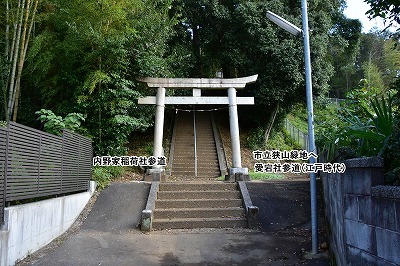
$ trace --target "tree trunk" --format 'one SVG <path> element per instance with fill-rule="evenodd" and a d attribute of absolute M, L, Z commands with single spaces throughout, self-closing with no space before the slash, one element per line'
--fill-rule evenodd
<path fill-rule="evenodd" d="M 264 145 L 266 145 L 268 141 L 269 137 L 271 131 L 277 114 L 279 107 L 279 101 L 271 114 L 264 134 Z"/>
<path fill-rule="evenodd" d="M 197 72 L 198 77 L 203 77 L 203 65 L 201 55 L 201 51 L 199 35 L 199 28 L 198 30 L 196 25 L 192 30 L 193 30 L 193 45 L 194 53 L 196 60 L 195 64 Z"/>

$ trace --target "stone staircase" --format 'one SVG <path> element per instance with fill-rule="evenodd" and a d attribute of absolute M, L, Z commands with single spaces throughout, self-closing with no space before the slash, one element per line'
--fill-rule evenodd
<path fill-rule="evenodd" d="M 225 228 L 246 227 L 248 222 L 245 216 L 241 195 L 236 183 L 214 182 L 208 181 L 207 183 L 203 182 L 170 182 L 160 183 L 155 204 L 153 223 L 153 229 L 159 230 L 164 229 L 219 228 Z"/>
<path fill-rule="evenodd" d="M 193 112 L 185 112 L 179 111 L 176 117 L 177 121 L 175 129 L 175 133 L 172 168 L 171 174 L 173 177 L 184 178 L 211 178 L 220 176 L 220 172 L 216 148 L 210 115 L 208 112 L 196 112 L 196 136 L 197 158 L 197 175 L 195 175 L 194 136 L 194 123 Z"/>
<path fill-rule="evenodd" d="M 196 120 L 197 142 L 198 166 L 198 173 L 197 177 L 203 178 L 212 177 L 218 177 L 221 175 L 219 167 L 218 158 L 212 125 L 210 114 L 209 112 L 196 112 Z"/>

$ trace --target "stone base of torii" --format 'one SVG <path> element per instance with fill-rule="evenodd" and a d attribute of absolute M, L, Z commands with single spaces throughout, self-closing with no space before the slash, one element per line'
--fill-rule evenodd
<path fill-rule="evenodd" d="M 156 110 L 154 132 L 154 141 L 153 156 L 157 158 L 163 155 L 163 149 L 162 145 L 163 141 L 164 116 L 165 104 L 178 105 L 182 104 L 187 105 L 222 105 L 226 104 L 229 105 L 229 116 L 232 151 L 232 166 L 229 170 L 228 181 L 242 181 L 248 179 L 248 168 L 243 168 L 241 160 L 239 130 L 237 105 L 254 105 L 254 97 L 236 97 L 236 90 L 245 88 L 246 84 L 252 83 L 257 80 L 258 75 L 254 75 L 248 77 L 227 79 L 219 78 L 156 78 L 148 77 L 138 80 L 147 83 L 148 87 L 153 88 L 157 88 L 157 93 L 156 97 L 152 96 L 137 99 L 139 104 L 151 104 L 156 105 Z M 193 96 L 185 97 L 165 97 L 166 88 L 177 89 L 193 89 Z M 165 181 L 165 170 L 160 166 L 155 166 L 147 172 L 152 177 L 152 181 Z M 201 90 L 208 90 L 225 89 L 229 92 L 227 97 L 221 97 L 201 96 Z"/>

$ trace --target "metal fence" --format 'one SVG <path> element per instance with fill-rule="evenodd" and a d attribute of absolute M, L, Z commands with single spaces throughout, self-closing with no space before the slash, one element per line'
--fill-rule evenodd
<path fill-rule="evenodd" d="M 347 99 L 333 98 L 327 98 L 327 100 L 334 104 L 339 105 L 341 105 L 339 104 Z"/>
<path fill-rule="evenodd" d="M 4 220 L 4 216 L 5 196 L 5 171 L 6 151 L 6 141 L 7 131 L 2 129 L 0 126 L 0 225 L 2 224 Z"/>
<path fill-rule="evenodd" d="M 288 132 L 295 142 L 296 142 L 305 150 L 309 150 L 309 141 L 308 134 L 305 133 L 301 131 L 291 124 L 288 119 L 285 119 L 285 127 Z"/>
<path fill-rule="evenodd" d="M 7 202 L 81 191 L 87 190 L 91 176 L 92 158 L 92 143 L 90 139 L 68 131 L 64 131 L 62 136 L 57 136 L 15 123 L 10 123 L 7 128 L 0 128 L 0 225 L 4 219 L 4 207 Z"/>

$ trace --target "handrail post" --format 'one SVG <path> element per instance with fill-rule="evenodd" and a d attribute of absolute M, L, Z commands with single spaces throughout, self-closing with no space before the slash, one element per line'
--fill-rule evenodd
<path fill-rule="evenodd" d="M 193 126 L 194 130 L 194 161 L 195 159 L 194 164 L 194 169 L 195 177 L 197 177 L 197 141 L 196 124 L 196 112 L 194 109 L 194 116 L 193 114 L 194 124 Z"/>

